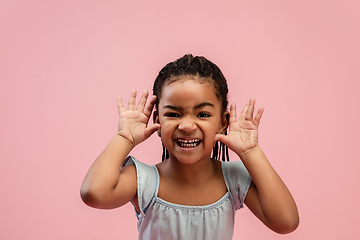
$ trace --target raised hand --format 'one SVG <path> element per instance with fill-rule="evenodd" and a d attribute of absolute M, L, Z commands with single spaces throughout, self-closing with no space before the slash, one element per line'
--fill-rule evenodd
<path fill-rule="evenodd" d="M 140 99 L 137 107 L 135 109 L 135 105 L 137 92 L 133 90 L 130 95 L 128 105 L 128 109 L 125 109 L 123 102 L 121 97 L 118 97 L 119 124 L 118 127 L 118 134 L 128 140 L 131 145 L 135 146 L 145 140 L 153 134 L 156 130 L 160 128 L 160 124 L 155 124 L 151 126 L 148 126 L 149 119 L 151 115 L 156 100 L 156 96 L 152 96 L 147 106 L 146 105 L 147 99 L 149 94 L 147 90 L 144 91 Z"/>
<path fill-rule="evenodd" d="M 217 134 L 214 141 L 220 141 L 227 145 L 230 149 L 239 155 L 251 150 L 258 146 L 258 128 L 260 120 L 264 111 L 264 108 L 260 108 L 256 113 L 255 117 L 253 117 L 255 105 L 255 98 L 251 98 L 249 102 L 242 110 L 239 117 L 239 119 L 237 122 L 236 109 L 236 105 L 232 104 L 230 107 L 229 130 L 228 136 Z"/>

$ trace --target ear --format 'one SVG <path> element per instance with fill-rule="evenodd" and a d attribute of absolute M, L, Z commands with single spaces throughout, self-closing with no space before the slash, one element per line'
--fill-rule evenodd
<path fill-rule="evenodd" d="M 229 123 L 229 121 L 230 113 L 227 111 L 225 111 L 221 119 L 220 126 L 220 130 L 219 128 L 220 133 L 224 133 L 228 127 Z"/>
<path fill-rule="evenodd" d="M 158 111 L 156 110 L 154 110 L 153 115 L 153 123 L 160 123 L 159 120 Z"/>
<path fill-rule="evenodd" d="M 153 121 L 154 125 L 155 123 L 160 124 L 158 112 L 156 109 L 153 113 Z M 158 135 L 161 139 L 161 129 L 158 129 L 157 132 Z"/>

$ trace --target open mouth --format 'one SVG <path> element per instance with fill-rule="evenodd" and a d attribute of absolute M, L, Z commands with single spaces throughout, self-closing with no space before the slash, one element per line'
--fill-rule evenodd
<path fill-rule="evenodd" d="M 178 146 L 185 148 L 192 148 L 198 146 L 201 142 L 201 140 L 197 139 L 187 140 L 181 139 L 177 139 L 176 141 Z"/>

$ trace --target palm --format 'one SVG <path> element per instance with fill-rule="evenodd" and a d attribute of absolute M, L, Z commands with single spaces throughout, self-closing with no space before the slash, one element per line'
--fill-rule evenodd
<path fill-rule="evenodd" d="M 239 120 L 237 120 L 236 113 L 236 107 L 233 103 L 230 108 L 229 128 L 229 132 L 227 136 L 222 135 L 218 136 L 219 140 L 226 144 L 230 149 L 239 154 L 243 153 L 252 149 L 258 145 L 258 128 L 261 117 L 264 110 L 263 108 L 260 108 L 254 118 L 253 116 L 255 103 L 255 99 L 252 98 L 247 106 L 244 107 L 240 115 Z"/>
<path fill-rule="evenodd" d="M 130 96 L 127 111 L 124 106 L 121 98 L 118 99 L 119 119 L 118 134 L 126 139 L 135 146 L 145 140 L 154 132 L 159 128 L 159 124 L 155 124 L 149 127 L 148 126 L 149 119 L 154 106 L 155 101 L 156 97 L 154 97 L 150 100 L 149 104 L 145 107 L 148 95 L 148 92 L 145 90 L 143 94 L 136 109 L 135 110 L 136 91 L 133 91 Z"/>

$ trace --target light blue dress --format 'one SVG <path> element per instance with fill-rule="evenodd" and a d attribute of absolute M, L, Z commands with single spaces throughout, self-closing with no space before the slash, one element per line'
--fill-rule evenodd
<path fill-rule="evenodd" d="M 157 197 L 159 186 L 159 173 L 156 166 L 142 163 L 130 155 L 125 161 L 123 166 L 135 164 L 137 176 L 137 191 L 140 213 L 136 213 L 138 221 L 139 240 L 213 240 L 228 240 L 232 239 L 234 226 L 234 219 L 235 211 L 243 207 L 244 200 L 251 183 L 251 177 L 241 161 L 226 162 L 222 162 L 222 171 L 228 192 L 218 201 L 209 205 L 201 206 L 193 206 L 181 205 L 168 202 Z"/>

